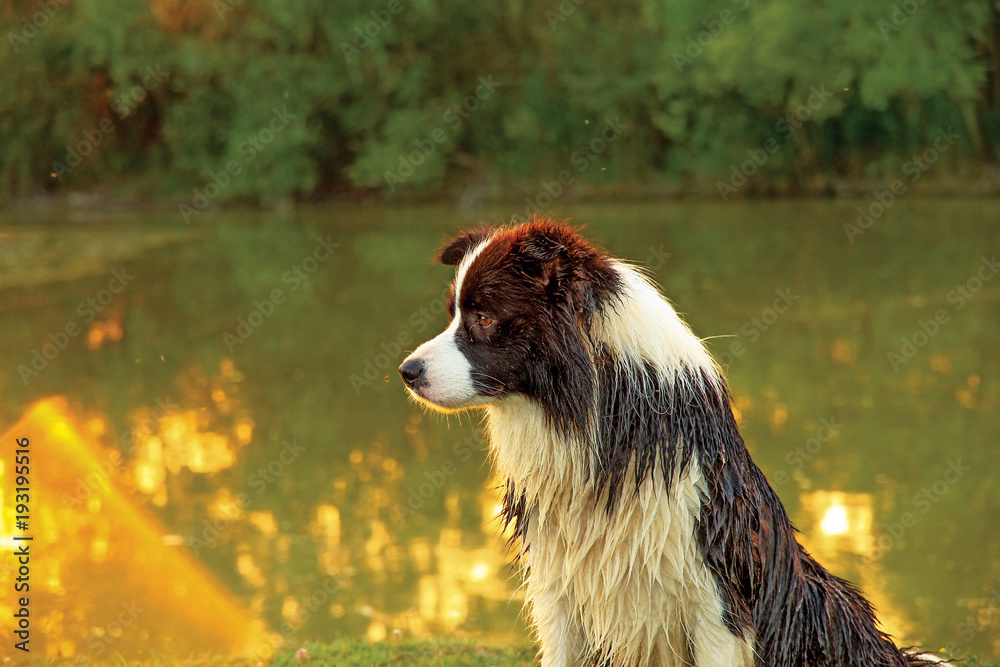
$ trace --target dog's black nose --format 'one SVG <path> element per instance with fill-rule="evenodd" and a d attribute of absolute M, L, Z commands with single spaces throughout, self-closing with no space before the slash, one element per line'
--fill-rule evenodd
<path fill-rule="evenodd" d="M 404 362 L 399 368 L 399 373 L 403 380 L 409 387 L 413 387 L 420 382 L 424 378 L 426 369 L 424 362 L 419 359 L 411 359 Z"/>

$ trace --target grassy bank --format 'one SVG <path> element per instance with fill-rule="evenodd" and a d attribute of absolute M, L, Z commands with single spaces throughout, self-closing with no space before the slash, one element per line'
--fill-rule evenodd
<path fill-rule="evenodd" d="M 58 659 L 29 658 L 21 659 L 17 656 L 0 660 L 4 667 L 262 667 L 370 667 L 388 665 L 396 666 L 457 667 L 525 667 L 537 664 L 535 647 L 497 647 L 478 645 L 470 642 L 438 640 L 422 641 L 415 640 L 384 643 L 373 643 L 362 640 L 336 640 L 328 643 L 306 645 L 303 649 L 279 652 L 268 662 L 262 663 L 256 658 L 233 659 L 213 658 L 172 660 L 161 656 L 140 661 L 119 655 L 102 656 L 100 660 L 92 660 L 82 657 Z"/>
<path fill-rule="evenodd" d="M 367 667 L 375 665 L 409 665 L 452 667 L 522 667 L 535 664 L 535 648 L 525 647 L 499 648 L 460 642 L 436 641 L 414 641 L 383 643 L 371 643 L 363 641 L 336 641 L 326 644 L 311 644 L 306 647 L 307 656 L 303 659 L 292 653 L 277 655 L 272 663 L 274 667 L 300 667 L 304 664 L 343 667 Z"/>
<path fill-rule="evenodd" d="M 464 642 L 440 641 L 408 641 L 385 643 L 372 643 L 360 640 L 346 640 L 320 644 L 310 644 L 301 650 L 278 653 L 267 667 L 371 667 L 375 666 L 464 667 L 526 667 L 538 664 L 535 647 L 490 647 Z M 73 665 L 77 667 L 84 665 L 112 665 L 116 667 L 165 667 L 169 665 L 181 665 L 185 667 L 260 667 L 261 663 L 251 660 L 166 661 L 162 659 L 135 663 L 119 657 L 106 661 L 91 663 L 77 659 L 51 660 L 34 659 L 4 664 L 43 667 L 61 665 Z M 949 664 L 965 667 L 1000 667 L 999 663 L 970 658 Z"/>
<path fill-rule="evenodd" d="M 420 642 L 416 641 L 387 644 L 375 644 L 357 641 L 317 645 L 307 647 L 308 657 L 306 661 L 316 665 L 343 667 L 386 665 L 462 667 L 466 666 L 523 667 L 537 664 L 535 649 L 530 647 L 512 648 L 485 647 L 472 644 L 441 642 Z M 301 666 L 304 662 L 293 654 L 281 654 L 273 663 L 275 667 Z M 963 667 L 1000 667 L 1000 664 L 972 659 L 957 661 L 951 664 Z"/>

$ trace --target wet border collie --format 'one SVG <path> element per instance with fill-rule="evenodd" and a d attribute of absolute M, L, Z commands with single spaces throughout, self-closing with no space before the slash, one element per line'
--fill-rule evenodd
<path fill-rule="evenodd" d="M 421 402 L 444 412 L 482 406 L 486 412 L 494 468 L 505 489 L 502 516 L 513 530 L 525 574 L 525 589 L 545 665 L 843 667 L 910 666 L 930 663 L 899 648 L 878 628 L 872 607 L 850 583 L 830 574 L 799 545 L 781 502 L 750 457 L 733 415 L 726 383 L 709 353 L 658 290 L 636 269 L 583 240 L 573 229 L 544 218 L 518 226 L 468 231 L 447 243 L 439 255 L 443 264 L 457 266 L 446 330 L 414 351 L 398 369 L 411 394 Z"/>

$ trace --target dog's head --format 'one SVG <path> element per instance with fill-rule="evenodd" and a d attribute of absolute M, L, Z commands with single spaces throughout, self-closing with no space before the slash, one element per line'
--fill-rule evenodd
<path fill-rule="evenodd" d="M 424 403 L 445 411 L 486 405 L 516 394 L 534 399 L 546 407 L 567 393 L 593 386 L 592 346 L 588 345 L 587 334 L 590 320 L 619 288 L 620 278 L 609 256 L 585 241 L 570 228 L 547 220 L 535 220 L 519 226 L 495 230 L 481 229 L 466 232 L 446 243 L 440 254 L 441 263 L 458 267 L 447 309 L 451 323 L 441 334 L 417 348 L 398 369 L 411 394 Z"/>

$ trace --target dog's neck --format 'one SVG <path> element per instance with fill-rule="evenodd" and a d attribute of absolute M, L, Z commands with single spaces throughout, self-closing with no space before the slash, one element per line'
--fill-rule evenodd
<path fill-rule="evenodd" d="M 552 428 L 540 406 L 525 397 L 511 396 L 487 407 L 490 450 L 496 476 L 500 482 L 508 482 L 544 515 L 556 502 L 560 505 L 592 496 L 594 492 L 589 447 L 585 444 L 572 442 Z"/>

